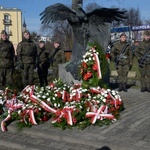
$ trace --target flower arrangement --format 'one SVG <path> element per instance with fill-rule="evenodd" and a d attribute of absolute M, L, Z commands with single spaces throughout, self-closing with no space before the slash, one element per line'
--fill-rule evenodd
<path fill-rule="evenodd" d="M 10 89 L 6 89 L 4 92 L 0 93 L 2 102 L 6 101 L 1 105 L 7 109 L 7 115 L 3 116 L 4 119 L 1 123 L 1 127 L 2 131 L 7 131 L 7 121 L 12 120 L 16 120 L 18 128 L 28 127 L 50 120 L 53 125 L 59 127 L 63 129 L 77 126 L 81 129 L 83 129 L 89 125 L 94 124 L 101 126 L 105 124 L 110 124 L 118 118 L 120 112 L 123 108 L 123 103 L 118 92 L 113 90 L 101 88 L 98 84 L 100 79 L 102 78 L 100 62 L 99 61 L 98 53 L 94 47 L 90 48 L 83 57 L 83 59 L 81 62 L 81 67 L 82 85 L 78 84 L 73 86 L 69 86 L 64 83 L 59 79 L 54 81 L 46 87 L 39 87 L 34 85 L 25 87 L 19 95 L 14 91 Z"/>

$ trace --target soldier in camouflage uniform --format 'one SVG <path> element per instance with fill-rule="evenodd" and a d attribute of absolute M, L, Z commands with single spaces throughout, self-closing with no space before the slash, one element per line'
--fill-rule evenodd
<path fill-rule="evenodd" d="M 41 87 L 45 85 L 45 86 L 48 85 L 48 82 L 47 78 L 48 74 L 49 62 L 48 63 L 49 57 L 49 52 L 46 48 L 45 46 L 45 42 L 43 41 L 41 41 L 40 40 L 38 49 L 37 62 L 38 73 L 40 84 Z"/>
<path fill-rule="evenodd" d="M 52 79 L 58 78 L 59 76 L 58 72 L 59 70 L 58 65 L 66 62 L 66 60 L 65 55 L 63 50 L 62 50 L 60 45 L 61 45 L 59 41 L 55 41 L 54 44 L 54 49 L 51 54 L 53 54 L 51 56 L 51 60 L 52 74 Z"/>
<path fill-rule="evenodd" d="M 133 58 L 132 54 L 131 45 L 126 41 L 126 37 L 127 38 L 125 33 L 122 33 L 120 36 L 120 41 L 116 42 L 113 46 L 111 50 L 110 57 L 111 55 L 111 59 L 115 61 L 116 65 L 116 67 L 118 75 L 118 80 L 119 86 L 118 91 L 122 91 L 122 90 L 126 92 L 127 92 L 127 86 L 126 88 L 127 82 L 127 77 L 128 73 L 132 66 L 133 61 L 132 58 Z"/>
<path fill-rule="evenodd" d="M 140 79 L 141 81 L 141 92 L 145 92 L 146 91 L 150 92 L 150 30 L 148 30 L 144 32 L 143 42 L 142 40 L 139 45 L 140 46 L 137 46 L 134 53 L 137 59 L 138 59 L 139 65 L 139 69 L 141 77 Z"/>
<path fill-rule="evenodd" d="M 36 45 L 31 39 L 30 33 L 27 29 L 25 32 L 24 30 L 23 36 L 23 40 L 18 44 L 17 49 L 17 55 L 20 66 L 20 67 L 22 70 L 22 82 L 23 86 L 31 85 L 35 84 L 33 83 L 34 77 L 34 71 L 36 64 L 37 49 Z"/>
<path fill-rule="evenodd" d="M 5 30 L 2 30 L 1 34 L 0 45 L 0 88 L 2 89 L 6 86 L 10 86 L 12 83 L 12 79 L 14 68 L 15 53 L 13 45 L 8 39 L 8 38 L 7 34 Z"/>

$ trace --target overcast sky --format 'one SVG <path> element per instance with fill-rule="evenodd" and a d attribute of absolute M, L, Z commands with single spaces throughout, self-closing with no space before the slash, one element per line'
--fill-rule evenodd
<path fill-rule="evenodd" d="M 0 0 L 0 6 L 2 6 L 8 8 L 17 8 L 22 10 L 22 15 L 23 19 L 25 19 L 27 26 L 27 27 L 31 32 L 34 31 L 39 32 L 41 25 L 40 18 L 39 14 L 47 7 L 50 5 L 57 3 L 62 3 L 68 6 L 71 6 L 72 0 Z M 113 6 L 121 8 L 125 8 L 127 9 L 132 7 L 136 9 L 137 8 L 139 8 L 141 14 L 141 18 L 145 20 L 146 19 L 150 19 L 150 8 L 149 10 L 150 4 L 150 0 L 83 0 L 85 6 L 89 3 L 90 3 L 94 2 L 99 4 L 100 6 L 109 8 Z"/>

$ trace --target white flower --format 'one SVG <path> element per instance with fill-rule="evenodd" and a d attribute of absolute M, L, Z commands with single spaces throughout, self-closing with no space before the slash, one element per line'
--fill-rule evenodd
<path fill-rule="evenodd" d="M 57 94 L 53 95 L 56 97 L 57 97 Z"/>
<path fill-rule="evenodd" d="M 39 98 L 42 96 L 38 95 L 36 96 Z"/>
<path fill-rule="evenodd" d="M 60 104 L 58 104 L 58 107 L 60 107 Z"/>
<path fill-rule="evenodd" d="M 58 106 L 57 105 L 57 103 L 54 103 L 54 107 Z"/>
<path fill-rule="evenodd" d="M 23 105 L 22 110 L 25 110 L 26 108 L 26 106 L 24 106 Z"/>
<path fill-rule="evenodd" d="M 51 99 L 56 100 L 56 98 L 54 97 Z"/>
<path fill-rule="evenodd" d="M 112 90 L 108 89 L 106 90 L 109 92 Z"/>
<path fill-rule="evenodd" d="M 41 110 L 40 106 L 38 109 Z"/>
<path fill-rule="evenodd" d="M 49 94 L 50 93 L 46 93 L 47 97 Z"/>
<path fill-rule="evenodd" d="M 29 107 L 29 104 L 26 104 L 26 107 Z"/>
<path fill-rule="evenodd" d="M 87 56 L 83 55 L 83 59 L 84 58 Z"/>
<path fill-rule="evenodd" d="M 18 114 L 22 113 L 21 112 L 21 110 L 18 110 Z"/>
<path fill-rule="evenodd" d="M 33 105 L 31 105 L 27 108 L 33 108 Z"/>
<path fill-rule="evenodd" d="M 108 95 L 109 94 L 104 94 L 104 97 L 107 97 Z"/>
<path fill-rule="evenodd" d="M 50 98 L 48 98 L 47 100 L 49 103 L 50 99 Z"/>
<path fill-rule="evenodd" d="M 90 56 L 88 60 L 91 61 L 92 60 Z"/>
<path fill-rule="evenodd" d="M 45 99 L 47 97 L 44 95 L 41 97 Z"/>
<path fill-rule="evenodd" d="M 103 102 L 106 102 L 106 99 L 102 99 Z"/>
<path fill-rule="evenodd" d="M 83 107 L 80 105 L 79 107 L 82 109 Z"/>
<path fill-rule="evenodd" d="M 115 99 L 118 99 L 118 95 L 115 95 Z"/>

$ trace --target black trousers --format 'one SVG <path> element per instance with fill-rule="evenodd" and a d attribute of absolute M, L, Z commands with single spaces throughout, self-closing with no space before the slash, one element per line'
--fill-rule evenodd
<path fill-rule="evenodd" d="M 48 70 L 49 66 L 47 62 L 43 63 L 40 63 L 38 66 L 38 71 L 37 69 L 38 73 L 40 84 L 41 87 L 45 85 L 45 86 L 48 85 L 48 81 L 47 78 L 48 74 Z"/>

